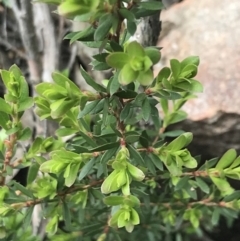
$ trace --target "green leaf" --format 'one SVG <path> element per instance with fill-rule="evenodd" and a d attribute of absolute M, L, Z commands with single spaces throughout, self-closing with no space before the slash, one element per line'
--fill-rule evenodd
<path fill-rule="evenodd" d="M 78 119 L 82 118 L 88 114 L 92 111 L 93 111 L 96 106 L 97 106 L 100 101 L 101 100 L 95 100 L 89 103 L 90 104 L 85 105 L 84 109 L 81 111 L 80 112 L 78 116 Z"/>
<path fill-rule="evenodd" d="M 127 19 L 129 21 L 134 21 L 135 19 L 135 17 L 133 13 L 127 9 L 125 8 L 121 8 L 123 9 L 119 9 L 119 12 L 123 18 Z"/>
<path fill-rule="evenodd" d="M 218 162 L 216 166 L 216 169 L 220 170 L 224 169 L 228 167 L 233 163 L 237 156 L 237 153 L 235 149 L 231 149 L 227 151 L 226 151 L 219 161 Z"/>
<path fill-rule="evenodd" d="M 92 41 L 93 39 L 94 33 L 95 31 L 93 27 L 91 26 L 87 28 L 82 31 L 75 32 L 71 32 L 71 33 L 66 35 L 64 38 L 65 39 L 70 39 L 70 44 L 71 44 L 78 40 L 79 41 Z"/>
<path fill-rule="evenodd" d="M 146 121 L 148 121 L 150 117 L 151 111 L 151 106 L 149 101 L 147 97 L 143 102 L 142 111 L 143 119 Z"/>
<path fill-rule="evenodd" d="M 133 41 L 129 43 L 126 48 L 126 52 L 131 56 L 129 57 L 145 57 L 145 55 L 146 55 L 143 47 L 136 41 Z"/>
<path fill-rule="evenodd" d="M 133 158 L 139 165 L 145 166 L 145 162 L 139 152 L 131 145 L 127 145 L 128 151 L 129 149 L 130 156 L 131 158 L 129 159 Z"/>
<path fill-rule="evenodd" d="M 113 52 L 115 53 L 111 53 L 106 59 L 107 64 L 112 67 L 119 69 L 123 68 L 125 64 L 126 65 L 130 60 L 129 55 L 123 52 Z"/>
<path fill-rule="evenodd" d="M 138 3 L 138 6 L 147 10 L 160 10 L 165 8 L 163 3 L 158 1 L 148 1 L 146 2 L 142 2 Z"/>
<path fill-rule="evenodd" d="M 81 67 L 80 69 L 81 73 L 87 84 L 97 91 L 102 92 L 106 92 L 106 89 L 102 86 L 101 85 L 96 83 L 94 79 L 92 79 L 86 71 Z"/>
<path fill-rule="evenodd" d="M 6 124 L 10 121 L 9 115 L 4 112 L 0 111 L 0 126 L 4 128 L 6 130 L 10 129 L 8 128 L 10 127 Z"/>
<path fill-rule="evenodd" d="M 181 69 L 182 69 L 186 66 L 190 64 L 192 64 L 198 66 L 200 61 L 199 62 L 199 57 L 197 56 L 190 56 L 192 57 L 188 57 L 184 59 L 181 63 Z"/>
<path fill-rule="evenodd" d="M 209 194 L 210 190 L 210 188 L 209 187 L 203 179 L 199 177 L 196 177 L 195 179 L 197 183 L 197 184 L 201 190 L 205 193 Z"/>
<path fill-rule="evenodd" d="M 97 145 L 95 141 L 94 141 L 92 137 L 89 136 L 83 132 L 79 132 L 80 134 L 86 142 L 86 143 L 92 147 L 95 147 L 93 148 L 97 147 Z"/>
<path fill-rule="evenodd" d="M 164 127 L 166 127 L 171 124 L 177 123 L 185 119 L 186 119 L 187 115 L 186 112 L 179 110 L 180 111 L 175 111 L 165 117 L 164 122 Z"/>
<path fill-rule="evenodd" d="M 180 62 L 176 59 L 171 59 L 170 62 L 170 64 L 172 72 L 174 79 L 177 79 L 181 71 L 181 66 Z"/>
<path fill-rule="evenodd" d="M 147 47 L 146 49 L 145 47 L 145 52 L 147 56 L 151 59 L 152 63 L 155 64 L 159 62 L 161 57 L 161 55 L 159 49 L 158 49 L 154 47 Z"/>
<path fill-rule="evenodd" d="M 114 147 L 116 148 L 112 148 L 105 151 L 101 158 L 100 162 L 105 164 L 106 163 L 115 156 L 116 153 L 119 147 Z"/>
<path fill-rule="evenodd" d="M 119 72 L 116 72 L 113 77 L 110 81 L 110 85 L 109 89 L 110 95 L 112 95 L 118 91 L 119 90 L 120 84 L 118 80 L 118 78 Z"/>
<path fill-rule="evenodd" d="M 137 71 L 133 70 L 131 66 L 129 65 L 131 64 L 125 64 L 122 69 L 121 69 L 119 73 L 119 77 L 118 79 L 120 84 L 125 85 L 127 85 L 136 80 L 138 76 L 139 75 Z"/>
<path fill-rule="evenodd" d="M 162 82 L 164 78 L 165 79 L 168 79 L 171 73 L 171 72 L 170 68 L 166 67 L 165 67 L 163 68 L 162 68 L 158 74 L 157 78 L 157 82 Z"/>
<path fill-rule="evenodd" d="M 151 69 L 147 69 L 149 70 L 143 72 L 139 72 L 139 74 L 136 80 L 141 84 L 141 85 L 146 86 L 150 85 L 153 81 L 154 77 L 153 75 L 153 71 Z"/>
<path fill-rule="evenodd" d="M 210 177 L 213 182 L 221 192 L 223 196 L 229 195 L 233 193 L 235 191 L 230 185 L 226 179 L 223 179 L 216 177 L 210 175 Z"/>
<path fill-rule="evenodd" d="M 21 112 L 26 110 L 32 107 L 34 103 L 34 102 L 33 98 L 29 97 L 25 98 L 19 102 L 19 105 L 18 112 Z"/>
<path fill-rule="evenodd" d="M 72 186 L 74 183 L 77 177 L 77 176 L 79 169 L 81 163 L 77 163 L 79 164 L 70 164 L 68 165 L 69 169 L 69 174 L 66 178 L 65 176 L 65 185 L 68 187 Z"/>
<path fill-rule="evenodd" d="M 31 224 L 33 211 L 34 211 L 34 206 L 29 206 L 27 210 L 25 216 L 23 220 L 22 226 L 21 226 L 24 230 L 28 229 Z"/>
<path fill-rule="evenodd" d="M 60 86 L 64 88 L 66 88 L 67 84 L 70 86 L 71 90 L 72 91 L 77 93 L 81 93 L 81 92 L 80 88 L 76 85 L 69 79 L 64 75 L 58 72 L 54 72 L 52 75 L 52 77 L 55 83 Z"/>
<path fill-rule="evenodd" d="M 102 16 L 99 21 L 99 25 L 98 25 L 97 29 L 94 34 L 94 40 L 96 41 L 100 41 L 104 40 L 107 36 L 112 26 L 113 20 L 114 20 L 113 15 L 108 13 Z"/>
<path fill-rule="evenodd" d="M 240 191 L 238 191 L 240 190 L 236 191 L 233 193 L 225 197 L 224 197 L 223 201 L 226 202 L 230 202 L 235 200 L 239 200 L 240 198 Z"/>
<path fill-rule="evenodd" d="M 185 78 L 192 78 L 196 76 L 198 71 L 198 67 L 196 65 L 190 64 L 192 65 L 188 65 L 184 67 L 181 71 L 181 73 L 179 77 L 182 78 L 182 77 Z"/>
<path fill-rule="evenodd" d="M 121 90 L 123 91 L 116 92 L 115 95 L 119 97 L 124 99 L 128 99 L 135 98 L 137 96 L 137 92 L 130 90 Z"/>
<path fill-rule="evenodd" d="M 70 209 L 65 201 L 63 201 L 62 204 L 63 211 L 62 209 L 63 218 L 65 225 L 68 230 L 70 230 L 71 226 L 71 216 Z"/>
<path fill-rule="evenodd" d="M 150 153 L 150 156 L 149 156 L 156 168 L 157 167 L 159 170 L 163 171 L 163 164 L 160 158 L 156 155 L 152 153 Z"/>
<path fill-rule="evenodd" d="M 125 120 L 128 116 L 131 108 L 132 107 L 131 103 L 129 103 L 125 105 L 120 114 L 120 119 L 121 121 Z"/>
<path fill-rule="evenodd" d="M 11 111 L 11 106 L 7 103 L 6 102 L 3 98 L 0 98 L 0 111 L 8 114 L 11 114 L 12 110 Z"/>
<path fill-rule="evenodd" d="M 34 197 L 32 191 L 29 190 L 25 187 L 19 183 L 15 181 L 14 180 L 14 185 L 15 189 L 20 191 L 22 193 L 28 197 L 33 198 Z"/>
<path fill-rule="evenodd" d="M 219 223 L 220 215 L 220 210 L 217 208 L 215 208 L 212 214 L 212 216 L 211 221 L 214 226 L 218 224 Z"/>
<path fill-rule="evenodd" d="M 103 151 L 114 148 L 119 147 L 120 143 L 118 142 L 115 142 L 111 143 L 105 144 L 89 150 L 91 152 L 98 152 Z"/>
<path fill-rule="evenodd" d="M 76 133 L 78 131 L 76 129 L 68 128 L 61 128 L 59 129 L 55 131 L 57 132 L 55 132 L 57 136 L 62 137 L 71 135 Z"/>
<path fill-rule="evenodd" d="M 104 199 L 104 203 L 107 205 L 114 206 L 123 204 L 125 198 L 122 196 L 109 196 Z"/>
<path fill-rule="evenodd" d="M 178 190 L 180 190 L 186 188 L 187 184 L 188 186 L 189 177 L 188 176 L 184 176 L 184 177 L 180 179 L 175 187 L 176 192 Z"/>
<path fill-rule="evenodd" d="M 181 135 L 172 141 L 172 142 L 168 144 L 167 148 L 172 151 L 177 151 L 188 145 L 191 141 L 193 137 L 192 133 L 188 132 L 185 132 L 185 133 Z"/>
<path fill-rule="evenodd" d="M 18 140 L 24 141 L 27 140 L 32 136 L 32 132 L 30 128 L 28 127 L 26 128 L 24 128 L 21 133 L 21 134 L 18 138 Z"/>
<path fill-rule="evenodd" d="M 159 130 L 161 126 L 161 120 L 160 118 L 158 109 L 154 106 L 151 106 L 151 117 L 154 124 L 155 128 Z"/>
<path fill-rule="evenodd" d="M 40 166 L 38 163 L 32 163 L 30 167 L 29 168 L 27 178 L 27 185 L 31 184 L 36 179 Z"/>
<path fill-rule="evenodd" d="M 132 37 L 135 33 L 137 29 L 137 26 L 135 22 L 133 21 L 127 21 L 127 29 L 131 36 L 132 34 Z"/>

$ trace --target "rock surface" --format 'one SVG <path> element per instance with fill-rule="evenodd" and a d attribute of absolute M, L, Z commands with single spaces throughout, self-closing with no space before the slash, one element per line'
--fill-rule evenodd
<path fill-rule="evenodd" d="M 158 67 L 158 69 L 169 64 L 169 59 L 176 58 L 180 60 L 191 55 L 198 55 L 201 61 L 199 71 L 197 78 L 204 86 L 204 93 L 199 95 L 199 98 L 192 100 L 186 105 L 185 110 L 190 114 L 189 117 L 194 120 L 199 120 L 215 116 L 220 111 L 228 113 L 236 113 L 240 114 L 240 55 L 240 30 L 239 26 L 240 22 L 240 0 L 210 0 L 186 0 L 161 13 L 162 26 L 162 30 L 159 41 L 159 46 L 163 47 L 162 52 L 162 60 Z"/>

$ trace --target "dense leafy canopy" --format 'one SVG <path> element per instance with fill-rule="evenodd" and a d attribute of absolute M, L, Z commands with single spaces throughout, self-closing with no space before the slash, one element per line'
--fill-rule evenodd
<path fill-rule="evenodd" d="M 96 70 L 112 69 L 113 76 L 102 83 L 98 83 L 82 68 L 81 73 L 87 84 L 94 90 L 83 92 L 65 74 L 57 72 L 52 74 L 53 83 L 42 83 L 36 86 L 37 96 L 33 98 L 29 96 L 27 83 L 19 68 L 15 65 L 8 70 L 1 70 L 1 77 L 7 90 L 4 99 L 0 98 L 0 124 L 2 128 L 0 134 L 0 238 L 7 240 L 38 240 L 38 237 L 31 236 L 31 222 L 34 206 L 41 204 L 42 210 L 41 217 L 47 220 L 46 232 L 48 240 L 56 241 L 61 240 L 110 240 L 135 240 L 140 237 L 144 240 L 156 241 L 176 235 L 177 240 L 187 240 L 188 235 L 194 233 L 201 235 L 200 224 L 210 227 L 217 224 L 220 216 L 224 214 L 228 219 L 235 218 L 240 206 L 240 193 L 235 191 L 230 185 L 228 179 L 240 180 L 240 158 L 232 148 L 219 159 L 208 160 L 203 166 L 198 166 L 198 159 L 192 156 L 187 148 L 193 137 L 191 133 L 182 131 L 166 132 L 167 127 L 186 118 L 186 114 L 181 108 L 188 99 L 194 97 L 194 93 L 203 92 L 202 85 L 195 79 L 200 59 L 194 55 L 181 61 L 172 58 L 169 67 L 164 67 L 154 78 L 153 67 L 161 58 L 160 50 L 155 46 L 145 47 L 135 41 L 130 41 L 130 36 L 134 34 L 140 17 L 149 16 L 164 7 L 160 1 L 128 1 L 110 0 L 106 1 L 72 0 L 43 0 L 41 1 L 58 5 L 58 13 L 69 18 L 89 22 L 91 26 L 80 32 L 71 33 L 65 37 L 72 42 L 81 41 L 88 46 L 99 48 L 99 54 L 93 56 L 92 67 Z M 21 116 L 34 105 L 36 113 L 41 120 L 52 120 L 60 124 L 55 137 L 36 137 L 22 157 L 14 157 L 18 144 L 32 137 L 32 131 L 21 122 Z M 14 169 L 20 169 L 28 166 L 27 187 L 13 181 L 6 183 L 6 175 L 12 175 Z M 63 137 L 74 135 L 66 144 Z M 169 136 L 176 138 L 169 142 L 164 139 Z"/>

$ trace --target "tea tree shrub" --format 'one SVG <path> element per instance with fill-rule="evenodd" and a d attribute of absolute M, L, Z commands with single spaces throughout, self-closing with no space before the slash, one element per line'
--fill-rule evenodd
<path fill-rule="evenodd" d="M 200 58 L 194 56 L 188 57 L 183 60 L 172 59 L 168 67 L 163 67 L 155 77 L 152 68 L 161 58 L 160 49 L 155 46 L 144 47 L 136 41 L 131 41 L 130 37 L 134 34 L 140 18 L 152 15 L 163 8 L 161 1 L 99 0 L 46 0 L 41 2 L 53 3 L 57 5 L 59 14 L 68 18 L 89 22 L 90 26 L 82 31 L 70 33 L 66 37 L 72 42 L 81 41 L 87 46 L 99 49 L 99 54 L 93 56 L 92 66 L 94 70 L 112 70 L 112 77 L 98 83 L 82 68 L 81 73 L 87 84 L 92 87 L 93 91 L 81 91 L 64 73 L 56 72 L 52 74 L 53 83 L 39 83 L 35 89 L 37 95 L 33 98 L 29 96 L 27 83 L 19 68 L 15 64 L 8 70 L 1 70 L 1 77 L 6 89 L 5 99 L 0 98 L 0 185 L 0 239 L 5 240 L 39 240 L 38 235 L 32 235 L 31 223 L 35 206 L 40 205 L 42 211 L 37 214 L 46 222 L 46 240 L 57 241 L 64 240 L 105 241 L 144 239 L 150 241 L 167 240 L 188 240 L 191 234 L 202 235 L 202 226 L 210 229 L 217 224 L 221 215 L 230 220 L 237 217 L 240 204 L 240 192 L 233 189 L 229 183 L 229 179 L 240 180 L 240 159 L 234 149 L 229 150 L 219 159 L 208 160 L 200 167 L 198 161 L 187 149 L 193 138 L 192 133 L 180 131 L 166 131 L 167 126 L 186 119 L 186 114 L 181 108 L 187 100 L 203 90 L 201 83 L 196 78 Z M 52 120 L 59 124 L 56 135 L 47 137 L 37 136 L 22 156 L 14 156 L 22 142 L 32 139 L 32 129 L 23 126 L 21 119 L 25 111 L 34 106 L 35 114 L 42 120 Z M 27 183 L 26 187 L 13 180 L 6 183 L 6 176 L 11 176 L 14 170 L 28 167 Z M 173 141 L 166 142 L 165 137 L 174 137 Z M 66 136 L 72 136 L 68 142 L 63 141 Z"/>

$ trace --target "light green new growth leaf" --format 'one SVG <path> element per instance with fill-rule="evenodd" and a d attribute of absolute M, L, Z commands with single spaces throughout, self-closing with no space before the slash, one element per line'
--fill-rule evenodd
<path fill-rule="evenodd" d="M 131 175 L 131 176 L 134 180 L 141 181 L 145 178 L 145 175 L 144 174 L 140 169 L 129 163 L 127 163 L 127 167 L 129 172 Z"/>
<path fill-rule="evenodd" d="M 227 151 L 226 151 L 219 161 L 218 162 L 216 166 L 216 169 L 220 170 L 224 169 L 228 167 L 233 163 L 237 156 L 237 153 L 235 149 L 231 149 Z"/>
<path fill-rule="evenodd" d="M 193 137 L 192 133 L 188 132 L 186 132 L 175 139 L 169 144 L 168 144 L 167 148 L 172 151 L 177 151 L 185 147 L 186 146 L 192 141 L 192 137 Z"/>
<path fill-rule="evenodd" d="M 224 179 L 216 177 L 210 175 L 210 177 L 213 182 L 221 192 L 223 196 L 229 195 L 233 193 L 234 191 L 234 190 L 230 185 L 226 179 Z"/>
<path fill-rule="evenodd" d="M 112 67 L 119 69 L 123 68 L 125 64 L 127 64 L 130 60 L 130 59 L 129 55 L 123 52 L 113 52 L 115 53 L 111 53 L 106 59 L 107 64 Z"/>
<path fill-rule="evenodd" d="M 146 54 L 143 47 L 136 41 L 131 41 L 133 42 L 128 43 L 126 47 L 126 53 L 128 53 L 130 57 L 142 57 L 146 56 Z"/>
<path fill-rule="evenodd" d="M 106 197 L 104 200 L 104 202 L 106 205 L 115 206 L 123 204 L 124 200 L 124 197 L 122 196 L 108 196 L 110 197 Z"/>
<path fill-rule="evenodd" d="M 11 114 L 12 110 L 11 111 L 11 106 L 7 103 L 6 102 L 4 99 L 0 98 L 0 111 L 8 114 Z"/>

